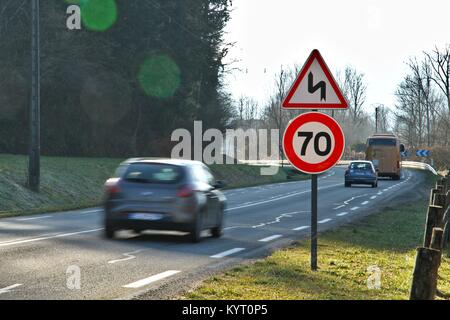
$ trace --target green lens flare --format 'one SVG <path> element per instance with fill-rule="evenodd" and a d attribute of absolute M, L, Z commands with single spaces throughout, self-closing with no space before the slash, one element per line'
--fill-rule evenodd
<path fill-rule="evenodd" d="M 156 55 L 146 59 L 139 70 L 138 79 L 142 88 L 147 95 L 160 98 L 167 98 L 172 97 L 180 86 L 181 78 L 181 72 L 177 64 L 169 57 L 165 55 Z"/>
<path fill-rule="evenodd" d="M 87 29 L 94 31 L 105 31 L 112 27 L 112 25 L 116 22 L 118 15 L 117 8 L 115 0 L 79 0 L 79 3 L 81 11 L 81 18 L 83 23 Z"/>

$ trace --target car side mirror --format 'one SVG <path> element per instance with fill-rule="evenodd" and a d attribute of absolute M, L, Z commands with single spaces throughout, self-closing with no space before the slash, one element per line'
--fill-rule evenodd
<path fill-rule="evenodd" d="M 221 180 L 217 180 L 214 186 L 215 189 L 222 189 L 226 187 L 226 183 L 225 182 Z"/>

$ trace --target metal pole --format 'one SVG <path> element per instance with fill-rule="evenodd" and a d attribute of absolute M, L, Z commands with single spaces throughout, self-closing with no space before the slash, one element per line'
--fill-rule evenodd
<path fill-rule="evenodd" d="M 311 236 L 311 271 L 317 271 L 318 266 L 317 265 L 317 228 L 318 212 L 317 208 L 318 188 L 318 175 L 313 174 L 311 178 Z"/>
<path fill-rule="evenodd" d="M 376 107 L 375 114 L 375 122 L 376 128 L 375 133 L 378 133 L 378 117 L 379 107 Z"/>
<path fill-rule="evenodd" d="M 28 176 L 28 185 L 30 189 L 37 192 L 39 191 L 40 181 L 40 40 L 39 11 L 39 0 L 31 0 L 32 14 L 32 41 L 31 45 L 32 59 L 32 77 L 31 82 L 32 86 L 31 91 L 30 120 L 30 138 Z"/>

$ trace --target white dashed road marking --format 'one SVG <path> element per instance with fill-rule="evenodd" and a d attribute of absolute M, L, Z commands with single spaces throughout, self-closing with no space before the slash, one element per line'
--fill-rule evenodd
<path fill-rule="evenodd" d="M 365 201 L 360 204 L 362 205 L 366 205 L 370 202 L 369 201 Z"/>
<path fill-rule="evenodd" d="M 328 222 L 332 221 L 332 219 L 325 219 L 318 222 L 320 224 L 324 224 Z"/>
<path fill-rule="evenodd" d="M 359 207 L 354 207 L 349 210 L 354 211 L 355 211 L 359 209 Z"/>
<path fill-rule="evenodd" d="M 291 229 L 294 231 L 300 231 L 305 230 L 311 228 L 308 226 L 302 226 L 297 228 Z"/>
<path fill-rule="evenodd" d="M 377 196 L 373 196 L 369 199 L 373 200 L 377 198 Z"/>
<path fill-rule="evenodd" d="M 135 289 L 148 285 L 152 283 L 163 279 L 174 275 L 179 273 L 182 271 L 176 270 L 170 270 L 165 272 L 158 274 L 152 276 L 135 282 L 124 286 L 122 287 L 126 288 Z"/>
<path fill-rule="evenodd" d="M 218 254 L 209 257 L 213 258 L 218 259 L 234 254 L 242 251 L 246 249 L 244 248 L 233 248 L 235 249 L 228 250 Z"/>
<path fill-rule="evenodd" d="M 268 237 L 258 240 L 260 242 L 269 242 L 282 237 L 282 235 L 274 235 L 269 237 Z"/>
<path fill-rule="evenodd" d="M 343 212 L 338 214 L 336 215 L 340 217 L 350 214 L 347 212 Z"/>

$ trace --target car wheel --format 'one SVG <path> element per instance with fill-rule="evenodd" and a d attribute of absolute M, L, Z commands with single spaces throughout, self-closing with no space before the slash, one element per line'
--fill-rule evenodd
<path fill-rule="evenodd" d="M 220 220 L 219 225 L 211 229 L 211 231 L 212 237 L 216 238 L 220 238 L 223 234 L 223 208 L 220 213 Z"/>
<path fill-rule="evenodd" d="M 347 182 L 345 182 L 345 186 L 346 188 L 351 187 L 351 184 Z"/>
<path fill-rule="evenodd" d="M 191 231 L 190 234 L 190 241 L 194 243 L 196 243 L 200 242 L 201 238 L 202 229 L 203 225 L 203 213 L 201 210 L 197 215 Z"/>
<path fill-rule="evenodd" d="M 372 183 L 371 187 L 372 185 L 372 188 L 376 188 L 377 184 L 376 186 L 376 183 Z"/>
<path fill-rule="evenodd" d="M 106 222 L 105 227 L 104 234 L 107 239 L 113 239 L 115 235 L 116 228 L 114 228 L 111 224 L 107 223 Z"/>

